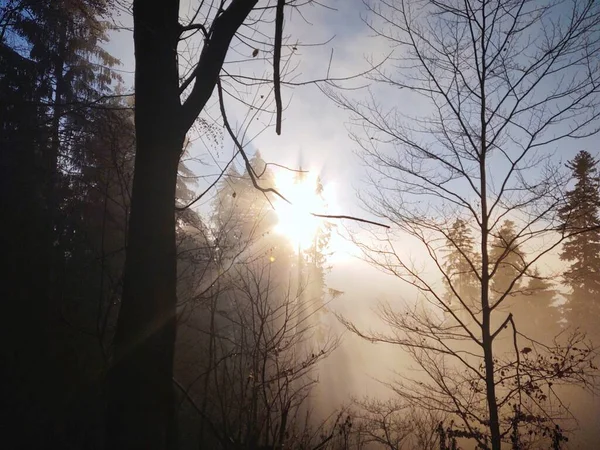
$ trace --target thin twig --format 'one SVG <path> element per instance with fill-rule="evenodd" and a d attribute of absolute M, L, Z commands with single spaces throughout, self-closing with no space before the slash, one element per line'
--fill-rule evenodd
<path fill-rule="evenodd" d="M 264 188 L 258 184 L 256 175 L 251 165 L 248 157 L 243 147 L 232 129 L 227 117 L 224 104 L 223 91 L 220 78 L 217 78 L 217 86 L 220 110 L 224 124 L 230 136 L 242 157 L 254 188 L 266 194 L 266 193 L 270 192 L 276 195 L 289 204 L 291 204 L 291 202 L 275 189 L 271 188 Z"/>
<path fill-rule="evenodd" d="M 265 173 L 268 166 L 270 165 L 282 168 L 289 171 L 299 173 L 306 173 L 310 172 L 308 170 L 296 169 L 291 168 L 280 164 L 269 162 L 270 163 L 265 163 L 265 166 L 260 174 L 257 174 L 257 178 L 261 178 L 264 174 Z"/>
<path fill-rule="evenodd" d="M 312 216 L 321 218 L 334 219 L 346 219 L 355 221 L 374 225 L 386 228 L 386 229 L 390 229 L 390 226 L 377 222 L 352 216 L 346 215 L 328 215 L 324 214 L 310 213 Z"/>
<path fill-rule="evenodd" d="M 229 161 L 215 180 L 199 195 L 191 202 L 184 206 L 175 206 L 175 211 L 183 211 L 187 209 L 193 205 L 201 199 L 205 195 L 218 183 L 225 173 L 228 168 L 234 160 L 238 153 L 237 150 Z"/>

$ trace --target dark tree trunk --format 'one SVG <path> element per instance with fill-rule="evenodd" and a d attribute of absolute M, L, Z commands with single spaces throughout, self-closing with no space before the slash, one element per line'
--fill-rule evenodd
<path fill-rule="evenodd" d="M 492 448 L 494 450 L 500 450 L 501 446 L 501 441 L 497 399 L 496 399 L 494 370 L 493 342 L 490 330 L 490 317 L 491 313 L 488 307 L 484 306 L 483 317 L 483 344 L 485 368 L 486 393 L 489 415 L 489 424 Z"/>
<path fill-rule="evenodd" d="M 174 208 L 177 169 L 185 135 L 178 121 L 179 101 L 176 51 L 178 35 L 178 1 L 149 2 L 143 1 L 134 4 L 134 34 L 136 61 L 136 105 L 135 114 L 136 136 L 136 156 L 122 301 L 114 343 L 114 361 L 109 375 L 108 422 L 107 449 L 166 449 L 173 437 L 174 407 L 172 387 L 173 358 L 175 335 L 176 279 L 175 223 Z"/>
<path fill-rule="evenodd" d="M 486 395 L 489 417 L 489 426 L 492 450 L 501 450 L 501 440 L 497 400 L 495 390 L 496 386 L 494 372 L 493 340 L 491 330 L 491 309 L 489 293 L 490 287 L 488 240 L 490 235 L 489 224 L 489 215 L 487 201 L 487 183 L 486 160 L 487 151 L 485 112 L 485 94 L 484 85 L 482 82 L 481 94 L 483 101 L 481 111 L 482 134 L 481 143 L 481 152 L 479 164 L 480 172 L 481 200 L 481 248 L 482 262 L 481 285 L 482 327 L 482 343 L 484 355 Z"/>
<path fill-rule="evenodd" d="M 172 379 L 175 332 L 176 278 L 174 201 L 178 156 L 183 140 L 168 140 L 164 138 L 146 146 L 138 144 L 138 152 L 133 190 L 127 255 L 122 303 L 116 332 L 114 361 L 110 376 L 109 419 L 109 449 L 139 449 L 165 448 L 169 433 L 168 425 L 173 419 Z"/>
<path fill-rule="evenodd" d="M 186 132 L 196 119 L 211 95 L 233 36 L 256 4 L 258 0 L 234 0 L 215 18 L 194 73 L 194 85 L 184 105 L 180 100 L 177 47 L 182 29 L 178 22 L 179 0 L 134 0 L 135 87 L 136 93 L 135 121 L 136 131 L 136 154 L 122 300 L 114 343 L 114 359 L 109 375 L 107 419 L 107 449 L 163 449 L 174 446 L 173 358 L 175 337 L 176 283 L 175 214 L 174 206 L 178 164 Z"/>
<path fill-rule="evenodd" d="M 496 386 L 494 373 L 495 367 L 493 348 L 493 340 L 491 330 L 491 313 L 489 293 L 490 289 L 489 265 L 488 242 L 489 231 L 488 228 L 487 199 L 482 196 L 482 242 L 481 246 L 482 252 L 482 267 L 481 290 L 482 316 L 482 343 L 484 355 L 486 390 L 486 397 L 489 415 L 489 425 L 492 448 L 494 450 L 500 450 L 501 446 L 501 442 L 497 399 L 495 389 Z M 482 179 L 482 186 L 485 181 L 485 173 Z"/>

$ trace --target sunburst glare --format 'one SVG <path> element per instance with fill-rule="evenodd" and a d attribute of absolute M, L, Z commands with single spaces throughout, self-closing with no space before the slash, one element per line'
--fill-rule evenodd
<path fill-rule="evenodd" d="M 278 223 L 275 227 L 275 231 L 286 236 L 297 250 L 306 250 L 313 245 L 318 230 L 323 219 L 315 217 L 310 213 L 323 213 L 333 200 L 331 185 L 322 186 L 317 175 L 310 172 L 296 173 L 285 171 L 279 171 L 276 176 L 276 188 L 292 203 L 290 204 L 279 198 L 274 205 L 278 216 Z"/>

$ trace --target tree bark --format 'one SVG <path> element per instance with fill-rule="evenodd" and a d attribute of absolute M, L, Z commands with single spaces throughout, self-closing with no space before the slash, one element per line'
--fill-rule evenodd
<path fill-rule="evenodd" d="M 486 391 L 486 397 L 488 406 L 489 418 L 489 426 L 491 437 L 492 450 L 500 450 L 501 444 L 497 399 L 496 400 L 494 369 L 493 342 L 491 330 L 491 314 L 489 294 L 489 286 L 490 282 L 489 271 L 488 238 L 489 232 L 487 206 L 486 192 L 485 185 L 486 181 L 485 172 L 485 156 L 482 156 L 482 162 L 480 163 L 482 167 L 482 226 L 481 224 L 482 234 L 481 250 L 482 258 L 481 295 L 482 311 L 482 341 L 484 356 Z"/>
<path fill-rule="evenodd" d="M 184 140 L 165 141 L 138 147 L 132 200 L 127 257 L 125 271 L 122 303 L 116 332 L 114 361 L 109 380 L 109 449 L 136 449 L 166 448 L 173 431 L 169 425 L 173 420 L 172 376 L 175 333 L 176 281 L 174 198 L 178 156 L 177 152 Z"/>
<path fill-rule="evenodd" d="M 492 450 L 501 450 L 501 441 L 498 410 L 495 388 L 493 342 L 491 330 L 491 313 L 489 293 L 490 288 L 488 241 L 489 235 L 489 215 L 487 201 L 487 175 L 486 160 L 487 152 L 485 110 L 485 85 L 482 81 L 481 88 L 482 105 L 481 110 L 481 121 L 482 125 L 481 140 L 481 152 L 479 164 L 480 172 L 481 200 L 481 250 L 482 262 L 481 285 L 482 325 L 482 343 L 484 355 L 486 391 L 489 418 L 489 427 L 491 438 Z"/>
<path fill-rule="evenodd" d="M 175 446 L 175 418 L 172 375 L 175 338 L 176 287 L 175 196 L 178 164 L 186 134 L 212 94 L 233 36 L 256 4 L 258 0 L 233 0 L 226 9 L 216 15 L 194 71 L 194 85 L 185 103 L 181 105 L 177 47 L 182 28 L 179 22 L 179 0 L 164 0 L 160 1 L 134 0 L 133 15 L 134 19 L 135 77 L 136 104 L 135 108 L 136 152 L 122 299 L 114 343 L 114 358 L 108 380 L 107 449 L 163 449 Z"/>
<path fill-rule="evenodd" d="M 136 62 L 136 106 L 135 110 L 136 144 L 135 167 L 122 300 L 114 343 L 114 359 L 109 376 L 107 430 L 107 449 L 165 449 L 174 438 L 174 403 L 172 385 L 175 333 L 176 277 L 175 220 L 174 210 L 177 169 L 185 134 L 177 120 L 180 107 L 176 51 L 178 35 L 178 1 L 149 2 L 143 1 L 134 3 L 134 35 Z"/>

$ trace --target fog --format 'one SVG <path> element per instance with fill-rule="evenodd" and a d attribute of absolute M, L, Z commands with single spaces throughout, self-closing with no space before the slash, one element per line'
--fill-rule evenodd
<path fill-rule="evenodd" d="M 0 148 L 3 253 L 7 261 L 3 283 L 2 418 L 7 448 L 302 450 L 594 449 L 600 440 L 600 153 L 600 3 L 593 1 L 391 0 L 253 1 L 0 0 Z"/>

